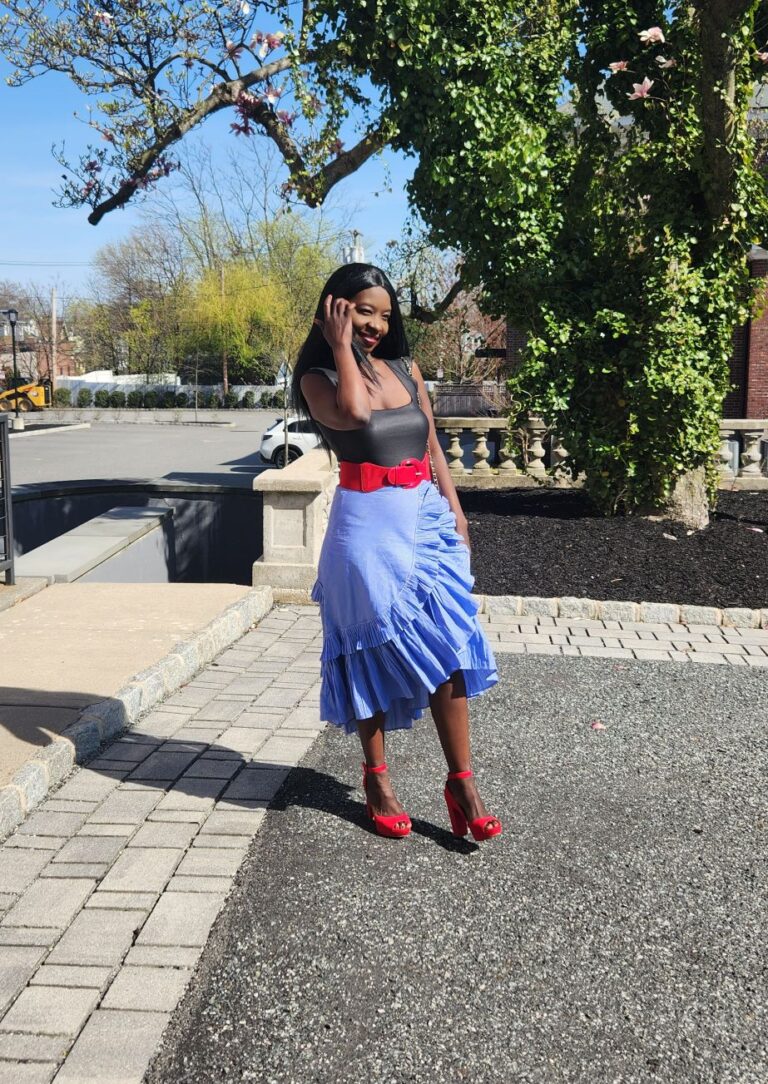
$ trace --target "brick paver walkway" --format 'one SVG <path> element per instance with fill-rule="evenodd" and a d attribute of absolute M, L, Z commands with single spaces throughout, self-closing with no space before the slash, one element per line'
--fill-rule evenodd
<path fill-rule="evenodd" d="M 0 1084 L 73 1084 L 141 1081 L 172 1010 L 176 1007 L 267 805 L 321 728 L 318 721 L 320 620 L 315 607 L 278 608 L 196 678 L 69 780 L 34 812 L 0 850 Z"/>
<path fill-rule="evenodd" d="M 188 684 L 85 767 L 76 771 L 0 848 L 0 1084 L 117 1084 L 138 1084 L 193 971 L 209 933 L 270 800 L 318 735 L 320 620 L 315 606 L 280 606 Z M 495 652 L 727 663 L 745 666 L 768 666 L 768 630 L 526 617 L 482 614 Z"/>
<path fill-rule="evenodd" d="M 731 664 L 745 666 L 768 666 L 768 629 L 733 628 L 725 626 L 627 622 L 528 616 L 506 616 L 495 614 L 480 614 L 495 652 L 623 658 L 645 661 L 663 661 Z"/>

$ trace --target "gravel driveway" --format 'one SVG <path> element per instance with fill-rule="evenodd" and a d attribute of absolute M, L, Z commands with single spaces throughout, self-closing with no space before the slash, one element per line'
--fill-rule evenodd
<path fill-rule="evenodd" d="M 443 766 L 430 720 L 390 742 L 389 758 L 400 794 L 414 821 L 414 834 L 403 842 L 380 840 L 366 827 L 362 813 L 357 742 L 326 731 L 287 782 L 255 843 L 209 942 L 197 974 L 146 1080 L 151 1084 L 259 1081 L 268 1084 L 379 1084 L 465 1082 L 620 1084 L 764 1084 L 768 1077 L 768 967 L 765 947 L 767 807 L 766 675 L 725 667 L 516 656 L 499 658 L 501 683 L 472 705 L 477 767 L 489 807 L 505 820 L 504 836 L 481 846 L 452 840 L 441 795 Z"/>

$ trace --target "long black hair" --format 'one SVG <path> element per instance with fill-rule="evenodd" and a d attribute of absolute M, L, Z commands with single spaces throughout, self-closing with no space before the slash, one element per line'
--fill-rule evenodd
<path fill-rule="evenodd" d="M 351 299 L 361 292 L 374 287 L 381 287 L 388 292 L 391 303 L 391 312 L 388 332 L 375 347 L 374 356 L 392 360 L 409 356 L 409 347 L 395 290 L 385 273 L 377 267 L 369 264 L 354 263 L 343 265 L 333 272 L 323 288 L 315 314 L 317 319 L 324 320 L 324 306 L 326 297 Z M 333 352 L 324 337 L 322 329 L 314 323 L 299 353 L 293 371 L 289 394 L 289 406 L 295 414 L 308 419 L 322 446 L 329 450 L 326 439 L 311 415 L 300 386 L 303 375 L 312 367 L 336 368 Z M 370 361 L 353 337 L 353 353 L 364 376 L 374 384 L 379 385 L 378 377 Z"/>

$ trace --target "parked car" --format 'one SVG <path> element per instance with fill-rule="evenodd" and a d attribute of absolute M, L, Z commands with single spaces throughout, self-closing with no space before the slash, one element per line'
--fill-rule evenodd
<path fill-rule="evenodd" d="M 288 453 L 287 462 L 292 462 L 320 444 L 307 419 L 298 419 L 295 415 L 289 415 L 287 424 L 288 436 Z M 286 465 L 285 446 L 285 431 L 283 418 L 277 418 L 263 435 L 259 451 L 261 458 L 266 462 L 280 468 Z"/>

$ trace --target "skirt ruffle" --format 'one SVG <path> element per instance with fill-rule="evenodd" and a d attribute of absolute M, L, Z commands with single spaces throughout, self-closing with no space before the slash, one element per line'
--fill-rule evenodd
<path fill-rule="evenodd" d="M 433 484 L 426 482 L 411 490 L 388 487 L 366 494 L 336 490 L 312 598 L 320 605 L 323 628 L 320 706 L 321 719 L 355 734 L 357 721 L 383 711 L 386 730 L 410 728 L 428 706 L 429 695 L 456 670 L 462 670 L 468 698 L 482 693 L 498 681 L 496 663 L 477 616 L 478 606 L 471 595 L 474 579 L 470 571 L 469 550 L 456 529 L 454 512 Z M 364 615 L 366 619 L 350 624 L 351 615 Z"/>

